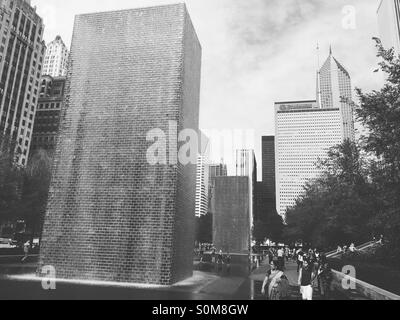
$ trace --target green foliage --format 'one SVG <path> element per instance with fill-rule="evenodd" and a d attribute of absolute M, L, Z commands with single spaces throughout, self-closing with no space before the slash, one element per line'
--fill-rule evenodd
<path fill-rule="evenodd" d="M 16 163 L 11 150 L 15 150 L 5 144 L 1 144 L 0 157 L 0 222 L 23 220 L 26 224 L 28 230 L 35 236 L 40 235 L 47 203 L 47 200 L 51 175 L 51 166 L 52 162 L 46 151 L 40 150 L 33 155 L 27 167 L 19 167 Z"/>
<path fill-rule="evenodd" d="M 258 243 L 263 243 L 265 239 L 269 239 L 276 242 L 280 242 L 282 240 L 283 222 L 282 218 L 278 214 L 275 209 L 273 213 L 269 212 L 270 213 L 265 214 L 258 220 L 254 221 L 253 236 L 254 240 Z"/>
<path fill-rule="evenodd" d="M 9 151 L 12 146 L 8 143 L 9 139 L 5 136 L 0 136 L 0 223 L 10 220 L 12 220 L 16 212 L 18 212 L 20 203 L 20 192 L 22 184 L 23 174 L 22 168 L 14 165 L 14 160 Z"/>
<path fill-rule="evenodd" d="M 333 247 L 339 244 L 346 244 L 370 240 L 373 235 L 385 234 L 393 253 L 398 251 L 394 250 L 400 247 L 400 89 L 400 58 L 395 56 L 393 50 L 385 50 L 376 38 L 378 57 L 382 60 L 379 64 L 380 68 L 386 75 L 386 83 L 381 90 L 365 94 L 361 89 L 356 89 L 359 105 L 353 103 L 358 120 L 364 127 L 368 133 L 363 136 L 359 142 L 355 143 L 347 141 L 340 145 L 332 148 L 328 155 L 328 159 L 319 163 L 320 167 L 324 172 L 322 176 L 305 187 L 305 194 L 287 214 L 287 226 L 285 230 L 285 238 L 290 240 L 301 239 L 322 247 Z"/>
<path fill-rule="evenodd" d="M 341 145 L 332 148 L 328 154 L 328 159 L 319 163 L 324 172 L 322 176 L 306 186 L 304 196 L 298 200 L 295 206 L 287 212 L 287 225 L 284 235 L 292 241 L 300 239 L 316 246 L 324 248 L 346 243 L 363 241 L 369 239 L 371 232 L 368 221 L 374 214 L 376 205 L 371 196 L 374 192 L 373 186 L 368 182 L 366 163 L 360 155 L 360 150 L 355 143 L 347 141 Z"/>
<path fill-rule="evenodd" d="M 200 243 L 212 243 L 213 241 L 213 216 L 210 212 L 208 214 L 199 218 L 196 217 L 196 221 L 195 225 L 196 229 L 196 241 Z"/>
<path fill-rule="evenodd" d="M 26 222 L 27 226 L 32 233 L 33 234 L 41 234 L 42 227 L 47 204 L 49 188 L 51 179 L 51 173 L 52 161 L 48 154 L 45 150 L 38 150 L 33 156 L 28 165 L 25 169 L 23 194 L 22 201 L 22 209 L 20 213 L 21 218 Z"/>

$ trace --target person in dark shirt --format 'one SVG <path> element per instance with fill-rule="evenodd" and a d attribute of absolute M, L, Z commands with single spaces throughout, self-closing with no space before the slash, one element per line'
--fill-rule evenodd
<path fill-rule="evenodd" d="M 331 290 L 331 286 L 333 278 L 332 271 L 325 257 L 323 257 L 321 261 L 321 264 L 318 270 L 317 276 L 318 280 L 318 284 L 319 290 L 321 295 L 324 300 L 328 300 Z"/>
<path fill-rule="evenodd" d="M 302 249 L 300 249 L 296 252 L 297 258 L 297 273 L 299 273 L 301 268 L 302 268 L 303 264 L 304 256 L 304 251 L 303 253 Z"/>
<path fill-rule="evenodd" d="M 298 283 L 300 287 L 300 291 L 302 295 L 302 299 L 305 300 L 313 300 L 313 290 L 312 283 L 314 278 L 313 271 L 313 267 L 309 259 L 304 259 L 302 268 L 300 270 L 299 278 Z"/>

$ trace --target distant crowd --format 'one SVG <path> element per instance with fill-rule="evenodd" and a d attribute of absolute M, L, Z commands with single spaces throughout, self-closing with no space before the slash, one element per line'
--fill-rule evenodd
<path fill-rule="evenodd" d="M 230 275 L 231 271 L 232 256 L 229 252 L 225 253 L 221 250 L 218 253 L 213 244 L 205 243 L 207 244 L 199 244 L 195 249 L 195 254 L 198 256 L 200 264 L 205 262 L 205 255 L 207 254 L 211 257 L 211 261 L 208 261 L 211 263 L 214 270 L 217 274 L 223 274 Z"/>

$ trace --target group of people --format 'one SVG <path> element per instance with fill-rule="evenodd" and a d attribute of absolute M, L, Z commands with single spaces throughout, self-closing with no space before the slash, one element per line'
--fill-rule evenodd
<path fill-rule="evenodd" d="M 289 292 L 290 286 L 289 281 L 285 273 L 285 262 L 290 260 L 297 261 L 298 284 L 300 288 L 300 292 L 303 300 L 313 300 L 314 290 L 318 289 L 320 294 L 324 299 L 328 299 L 332 280 L 332 273 L 325 255 L 321 254 L 317 249 L 313 250 L 293 249 L 285 248 L 281 247 L 276 249 L 269 249 L 268 254 L 269 258 L 270 268 L 266 276 L 262 286 L 262 293 L 269 300 L 284 300 L 289 298 Z"/>
<path fill-rule="evenodd" d="M 344 245 L 343 247 L 339 245 L 337 249 L 337 254 L 346 253 L 350 252 L 353 253 L 357 252 L 358 250 L 354 243 L 353 242 L 350 246 Z"/>
<path fill-rule="evenodd" d="M 227 275 L 230 275 L 232 258 L 229 252 L 225 254 L 224 254 L 221 249 L 218 254 L 215 248 L 212 250 L 211 257 L 211 261 L 214 267 L 214 268 L 218 274 L 222 274 L 224 270 L 224 266 L 225 266 L 225 270 Z"/>
<path fill-rule="evenodd" d="M 228 276 L 230 274 L 231 270 L 232 257 L 229 252 L 224 254 L 221 249 L 218 253 L 215 247 L 211 244 L 200 244 L 197 248 L 197 253 L 199 257 L 200 263 L 205 263 L 206 252 L 209 257 L 211 257 L 211 261 L 206 261 L 212 263 L 213 268 L 216 273 L 221 274 L 225 272 Z"/>

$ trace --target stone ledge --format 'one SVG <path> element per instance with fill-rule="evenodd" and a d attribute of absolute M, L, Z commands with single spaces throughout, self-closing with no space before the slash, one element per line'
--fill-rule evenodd
<path fill-rule="evenodd" d="M 345 293 L 349 291 L 342 288 L 342 283 L 343 279 L 347 279 L 352 280 L 356 283 L 356 287 L 355 291 L 362 296 L 363 296 L 372 300 L 400 300 L 400 296 L 397 295 L 372 285 L 360 280 L 347 276 L 344 274 L 335 270 L 332 270 L 333 278 L 333 284 L 334 288 Z"/>

